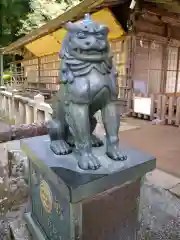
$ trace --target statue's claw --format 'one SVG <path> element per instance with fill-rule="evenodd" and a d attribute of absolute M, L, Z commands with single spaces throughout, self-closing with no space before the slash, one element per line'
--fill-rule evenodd
<path fill-rule="evenodd" d="M 93 147 L 99 147 L 103 145 L 103 141 L 99 139 L 99 138 L 94 135 L 91 135 L 91 143 Z"/>
<path fill-rule="evenodd" d="M 78 162 L 79 167 L 84 170 L 96 170 L 100 168 L 101 166 L 101 165 L 98 159 L 91 153 L 85 153 L 81 155 Z"/>
<path fill-rule="evenodd" d="M 52 141 L 50 147 L 53 152 L 57 155 L 66 155 L 72 152 L 72 150 L 70 146 L 63 140 L 54 140 L 56 141 Z"/>
<path fill-rule="evenodd" d="M 116 161 L 123 161 L 127 160 L 127 156 L 126 153 L 125 153 L 120 150 L 118 145 L 116 144 L 108 144 L 106 153 L 108 157 Z"/>

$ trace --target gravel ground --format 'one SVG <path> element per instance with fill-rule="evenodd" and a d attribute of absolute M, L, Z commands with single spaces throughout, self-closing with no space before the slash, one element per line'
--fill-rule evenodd
<path fill-rule="evenodd" d="M 147 182 L 142 186 L 141 194 L 140 207 L 141 231 L 141 240 L 180 240 L 180 200 L 165 190 L 154 186 Z"/>

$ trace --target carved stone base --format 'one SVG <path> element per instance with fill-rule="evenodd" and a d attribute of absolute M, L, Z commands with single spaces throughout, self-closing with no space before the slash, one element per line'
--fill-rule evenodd
<path fill-rule="evenodd" d="M 97 239 L 108 240 L 125 239 L 134 240 L 138 239 L 137 234 L 139 228 L 138 219 L 138 211 L 140 192 L 140 181 L 138 180 L 124 186 L 120 186 L 113 188 L 95 196 L 96 197 L 86 200 L 82 205 L 82 239 L 88 240 Z"/>
<path fill-rule="evenodd" d="M 132 148 L 122 147 L 128 154 L 128 160 L 123 163 L 110 160 L 109 158 L 104 155 L 104 147 L 93 149 L 94 153 L 98 156 L 102 164 L 102 168 L 95 171 L 84 171 L 78 168 L 78 163 L 73 153 L 66 156 L 57 156 L 53 154 L 49 147 L 49 139 L 46 135 L 30 139 L 22 140 L 22 148 L 26 153 L 29 160 L 29 189 L 31 200 L 28 211 L 25 215 L 27 226 L 34 240 L 53 240 L 57 239 L 66 240 L 72 239 L 87 240 L 126 240 L 137 240 L 138 224 L 138 211 L 140 192 L 140 181 L 145 173 L 154 169 L 156 163 L 155 158 L 140 152 Z"/>
<path fill-rule="evenodd" d="M 75 231 L 77 239 L 88 240 L 112 240 L 110 239 L 116 240 L 123 239 L 134 240 L 138 239 L 138 232 L 139 228 L 138 217 L 138 213 L 140 190 L 140 181 L 138 180 L 123 186 L 116 187 L 99 194 L 80 203 L 79 207 L 73 205 L 72 207 L 76 211 L 78 211 L 79 221 L 81 220 L 82 225 L 79 225 L 79 229 L 78 226 Z M 25 213 L 24 218 L 27 224 L 29 231 L 32 235 L 34 240 L 47 240 L 47 239 L 43 231 L 41 231 L 40 225 L 35 221 L 30 213 Z"/>

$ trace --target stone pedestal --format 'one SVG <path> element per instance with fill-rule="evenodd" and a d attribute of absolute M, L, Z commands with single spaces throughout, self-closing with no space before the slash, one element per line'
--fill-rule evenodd
<path fill-rule="evenodd" d="M 138 224 L 138 210 L 140 194 L 140 182 L 142 177 L 149 171 L 155 168 L 155 158 L 139 151 L 134 149 L 122 146 L 122 149 L 128 153 L 128 160 L 124 162 L 116 162 L 109 159 L 105 154 L 105 148 L 103 147 L 92 149 L 102 163 L 102 167 L 95 171 L 85 171 L 78 168 L 77 162 L 74 153 L 66 156 L 57 156 L 53 154 L 49 147 L 50 144 L 48 136 L 41 136 L 28 139 L 22 141 L 22 148 L 28 156 L 29 162 L 29 181 L 31 202 L 29 208 L 25 214 L 25 220 L 28 228 L 34 240 L 53 240 L 57 239 L 66 240 L 74 239 L 89 240 L 123 240 L 127 239 L 132 240 L 137 240 Z"/>

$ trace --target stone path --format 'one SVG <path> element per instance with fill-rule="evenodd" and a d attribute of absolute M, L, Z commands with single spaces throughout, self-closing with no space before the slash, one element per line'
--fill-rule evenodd
<path fill-rule="evenodd" d="M 157 160 L 157 167 L 162 170 L 176 176 L 180 178 L 180 128 L 174 126 L 154 125 L 153 126 L 151 122 L 142 120 L 134 119 L 127 119 L 127 123 L 134 125 L 138 125 L 141 127 L 135 130 L 127 131 L 122 131 L 120 134 L 120 139 L 124 142 L 131 146 L 135 147 L 143 151 L 150 153 L 152 155 L 156 156 Z"/>
<path fill-rule="evenodd" d="M 126 132 L 130 130 L 135 130 L 140 128 L 140 124 L 139 126 L 136 122 L 134 125 L 134 123 L 122 121 L 120 127 L 119 132 Z M 96 127 L 95 132 L 98 136 L 102 138 L 103 136 L 104 138 L 104 128 L 102 124 L 98 123 Z"/>
<path fill-rule="evenodd" d="M 155 186 L 159 187 L 166 190 L 180 198 L 180 178 L 178 178 L 169 174 L 166 173 L 158 169 L 156 169 L 152 172 L 147 174 L 147 178 L 149 182 L 150 182 Z"/>
<path fill-rule="evenodd" d="M 120 132 L 124 131 L 131 130 L 139 129 L 140 127 L 141 126 L 133 123 L 125 122 L 121 122 L 120 127 Z"/>

